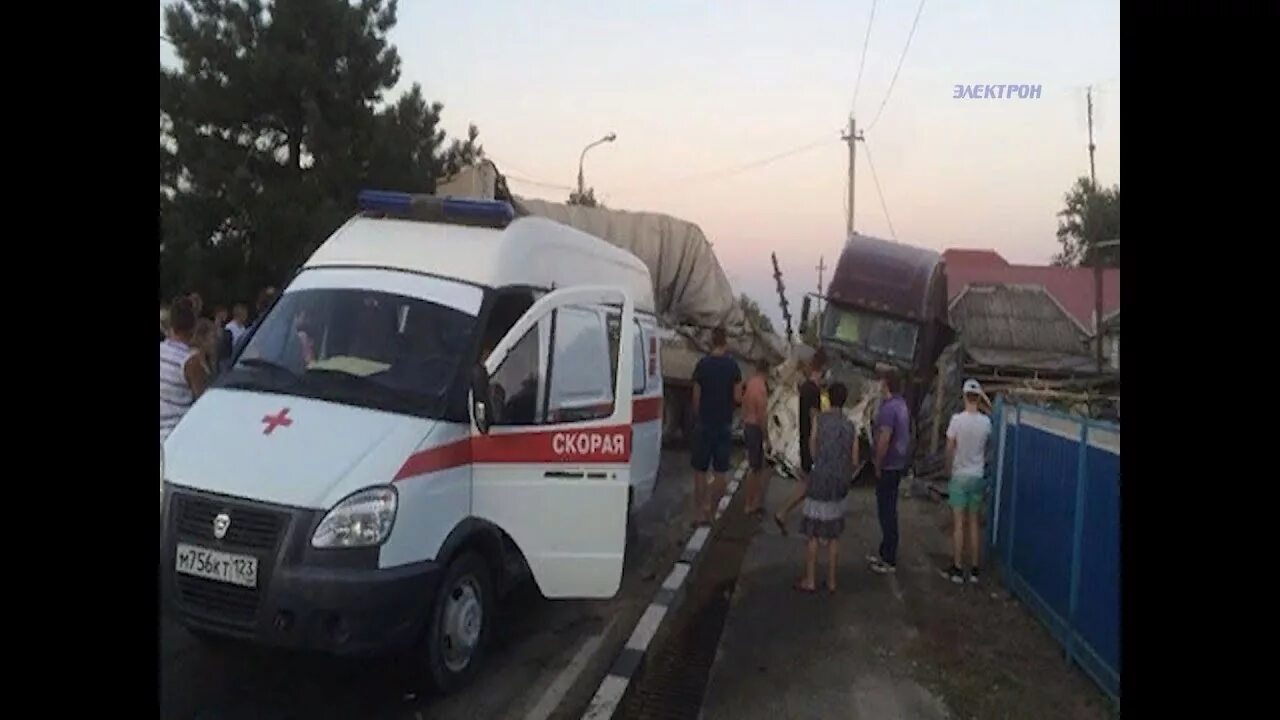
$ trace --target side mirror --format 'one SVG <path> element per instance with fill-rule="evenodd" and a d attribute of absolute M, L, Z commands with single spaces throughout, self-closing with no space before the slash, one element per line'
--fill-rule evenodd
<path fill-rule="evenodd" d="M 490 382 L 487 370 L 482 364 L 477 363 L 472 370 L 470 379 L 471 391 L 472 413 L 475 424 L 481 434 L 488 434 L 493 422 L 493 410 L 491 405 L 490 388 Z"/>
<path fill-rule="evenodd" d="M 811 310 L 811 296 L 806 294 L 803 298 L 801 313 L 800 325 L 802 333 L 806 327 L 807 329 L 809 317 Z"/>

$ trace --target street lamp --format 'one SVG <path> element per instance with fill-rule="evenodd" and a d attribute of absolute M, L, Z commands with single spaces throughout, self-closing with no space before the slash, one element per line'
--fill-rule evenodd
<path fill-rule="evenodd" d="M 1097 371 L 1100 375 L 1104 369 L 1102 320 L 1103 308 L 1103 294 L 1102 287 L 1103 283 L 1102 248 L 1118 247 L 1120 243 L 1120 238 L 1099 242 L 1094 245 L 1095 321 L 1096 361 Z"/>
<path fill-rule="evenodd" d="M 600 144 L 612 142 L 616 140 L 616 133 L 611 132 L 602 138 L 587 145 L 583 150 L 580 157 L 578 176 L 578 193 L 579 197 L 583 196 L 585 192 L 583 169 L 583 161 L 588 150 Z"/>

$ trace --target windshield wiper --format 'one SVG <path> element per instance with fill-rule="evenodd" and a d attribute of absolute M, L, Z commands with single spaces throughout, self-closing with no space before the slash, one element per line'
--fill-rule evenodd
<path fill-rule="evenodd" d="M 294 371 L 285 366 L 265 358 L 256 357 L 239 360 L 235 365 L 245 367 L 266 369 L 284 373 L 294 378 L 298 377 Z"/>
<path fill-rule="evenodd" d="M 398 408 L 414 409 L 439 400 L 430 394 L 402 387 L 392 386 L 376 380 L 371 376 L 357 375 L 331 368 L 309 368 L 304 373 L 303 381 L 312 380 L 312 387 L 318 391 L 337 391 L 345 395 L 349 395 L 357 399 L 373 400 Z"/>
<path fill-rule="evenodd" d="M 264 391 L 277 393 L 288 392 L 295 387 L 300 379 L 296 373 L 287 367 L 263 358 L 250 358 L 239 361 L 217 379 L 218 386 L 222 387 Z M 255 369 L 273 371 L 267 374 L 250 372 Z"/>

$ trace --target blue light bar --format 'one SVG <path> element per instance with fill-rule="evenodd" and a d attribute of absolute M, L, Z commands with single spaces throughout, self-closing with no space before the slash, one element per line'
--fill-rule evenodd
<path fill-rule="evenodd" d="M 378 216 L 466 225 L 475 225 L 499 228 L 505 227 L 515 218 L 515 212 L 511 205 L 503 201 L 447 198 L 393 191 L 363 190 L 358 194 L 358 206 L 362 212 Z"/>
<path fill-rule="evenodd" d="M 510 204 L 500 201 L 445 198 L 442 204 L 446 216 L 451 217 L 493 220 L 501 220 L 509 224 L 514 218 L 514 211 Z"/>
<path fill-rule="evenodd" d="M 408 213 L 413 204 L 413 196 L 409 193 L 375 190 L 362 190 L 358 195 L 358 207 L 364 211 L 382 211 L 390 213 Z"/>

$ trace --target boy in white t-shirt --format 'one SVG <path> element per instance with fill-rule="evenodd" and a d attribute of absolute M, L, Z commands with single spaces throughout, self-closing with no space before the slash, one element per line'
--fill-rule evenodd
<path fill-rule="evenodd" d="M 991 420 L 979 409 L 982 403 L 989 407 L 990 403 L 978 382 L 970 378 L 963 385 L 965 410 L 952 416 L 947 431 L 947 464 L 951 479 L 948 486 L 949 502 L 953 510 L 953 565 L 942 574 L 956 584 L 965 582 L 962 567 L 966 530 L 968 531 L 971 566 L 969 581 L 976 584 L 979 575 L 980 529 L 980 515 L 986 483 L 985 474 L 985 459 L 987 442 L 991 434 Z"/>

